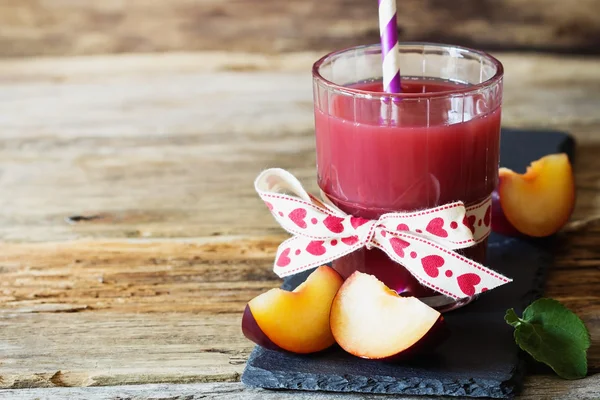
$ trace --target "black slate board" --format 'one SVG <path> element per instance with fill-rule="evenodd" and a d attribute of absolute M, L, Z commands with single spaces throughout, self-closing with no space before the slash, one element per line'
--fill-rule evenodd
<path fill-rule="evenodd" d="M 514 279 L 513 283 L 484 294 L 476 301 L 461 309 L 445 314 L 447 324 L 451 331 L 451 337 L 432 354 L 400 363 L 386 363 L 355 358 L 336 347 L 321 353 L 305 356 L 271 351 L 257 346 L 251 354 L 241 381 L 250 386 L 275 389 L 314 390 L 344 392 L 510 398 L 519 390 L 524 375 L 525 362 L 512 337 L 512 328 L 504 322 L 505 310 L 512 307 L 519 313 L 532 301 L 541 296 L 548 268 L 552 265 L 553 257 L 544 242 L 520 240 L 492 234 L 489 242 L 488 265 Z M 522 172 L 530 162 L 550 153 L 564 152 L 574 159 L 574 140 L 562 132 L 528 131 L 503 129 L 501 144 L 501 165 Z M 282 287 L 291 290 L 303 281 L 310 271 L 287 278 Z"/>

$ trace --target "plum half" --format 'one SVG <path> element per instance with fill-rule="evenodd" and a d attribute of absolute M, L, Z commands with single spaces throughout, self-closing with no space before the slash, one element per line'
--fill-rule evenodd
<path fill-rule="evenodd" d="M 441 342 L 447 333 L 444 320 L 440 313 L 414 297 L 402 297 L 386 286 L 374 276 L 356 271 L 346 280 L 333 300 L 330 318 L 331 330 L 336 342 L 347 352 L 358 357 L 390 361 L 406 358 L 422 351 L 430 351 Z"/>
<path fill-rule="evenodd" d="M 497 190 L 497 200 L 492 215 L 492 229 L 497 232 L 514 236 L 516 231 L 522 234 L 533 237 L 545 237 L 553 234 L 560 230 L 567 222 L 573 210 L 575 202 L 575 184 L 571 165 L 566 154 L 552 154 L 531 163 L 525 174 L 519 174 L 509 169 L 501 168 L 499 172 L 499 184 Z"/>
<path fill-rule="evenodd" d="M 242 331 L 247 338 L 259 345 L 274 350 L 282 350 L 302 354 L 317 352 L 326 349 L 335 343 L 330 329 L 329 318 L 331 305 L 336 294 L 343 282 L 342 277 L 332 268 L 325 266 L 321 266 L 311 273 L 307 279 L 292 292 L 279 289 L 272 289 L 254 298 L 247 304 L 242 319 Z"/>

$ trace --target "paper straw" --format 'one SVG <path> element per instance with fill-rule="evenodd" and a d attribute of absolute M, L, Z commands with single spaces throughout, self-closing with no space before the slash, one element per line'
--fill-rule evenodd
<path fill-rule="evenodd" d="M 384 91 L 388 93 L 401 93 L 399 56 L 399 50 L 397 34 L 397 21 L 396 0 L 379 0 L 379 20 L 382 55 L 383 83 Z"/>

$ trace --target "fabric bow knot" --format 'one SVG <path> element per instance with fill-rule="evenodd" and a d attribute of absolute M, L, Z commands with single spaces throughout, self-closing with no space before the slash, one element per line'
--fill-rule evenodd
<path fill-rule="evenodd" d="M 469 247 L 486 239 L 490 232 L 491 197 L 467 209 L 462 202 L 456 202 L 429 209 L 405 213 L 386 213 L 376 220 L 370 220 L 346 214 L 335 206 L 324 196 L 322 201 L 307 193 L 293 175 L 282 169 L 268 169 L 260 174 L 255 181 L 255 189 L 281 226 L 294 236 L 279 245 L 274 265 L 274 271 L 280 278 L 301 272 L 334 260 L 363 247 L 381 249 L 393 260 L 402 265 L 422 284 L 440 293 L 456 299 L 475 295 L 512 281 L 512 280 L 463 256 L 453 250 Z"/>

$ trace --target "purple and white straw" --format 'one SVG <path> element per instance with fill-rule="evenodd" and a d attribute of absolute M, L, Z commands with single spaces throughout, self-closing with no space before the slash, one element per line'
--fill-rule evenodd
<path fill-rule="evenodd" d="M 380 34 L 382 53 L 383 81 L 384 91 L 388 93 L 397 93 L 401 92 L 400 75 L 399 54 L 397 32 L 397 21 L 396 0 L 379 0 L 379 18 Z"/>

